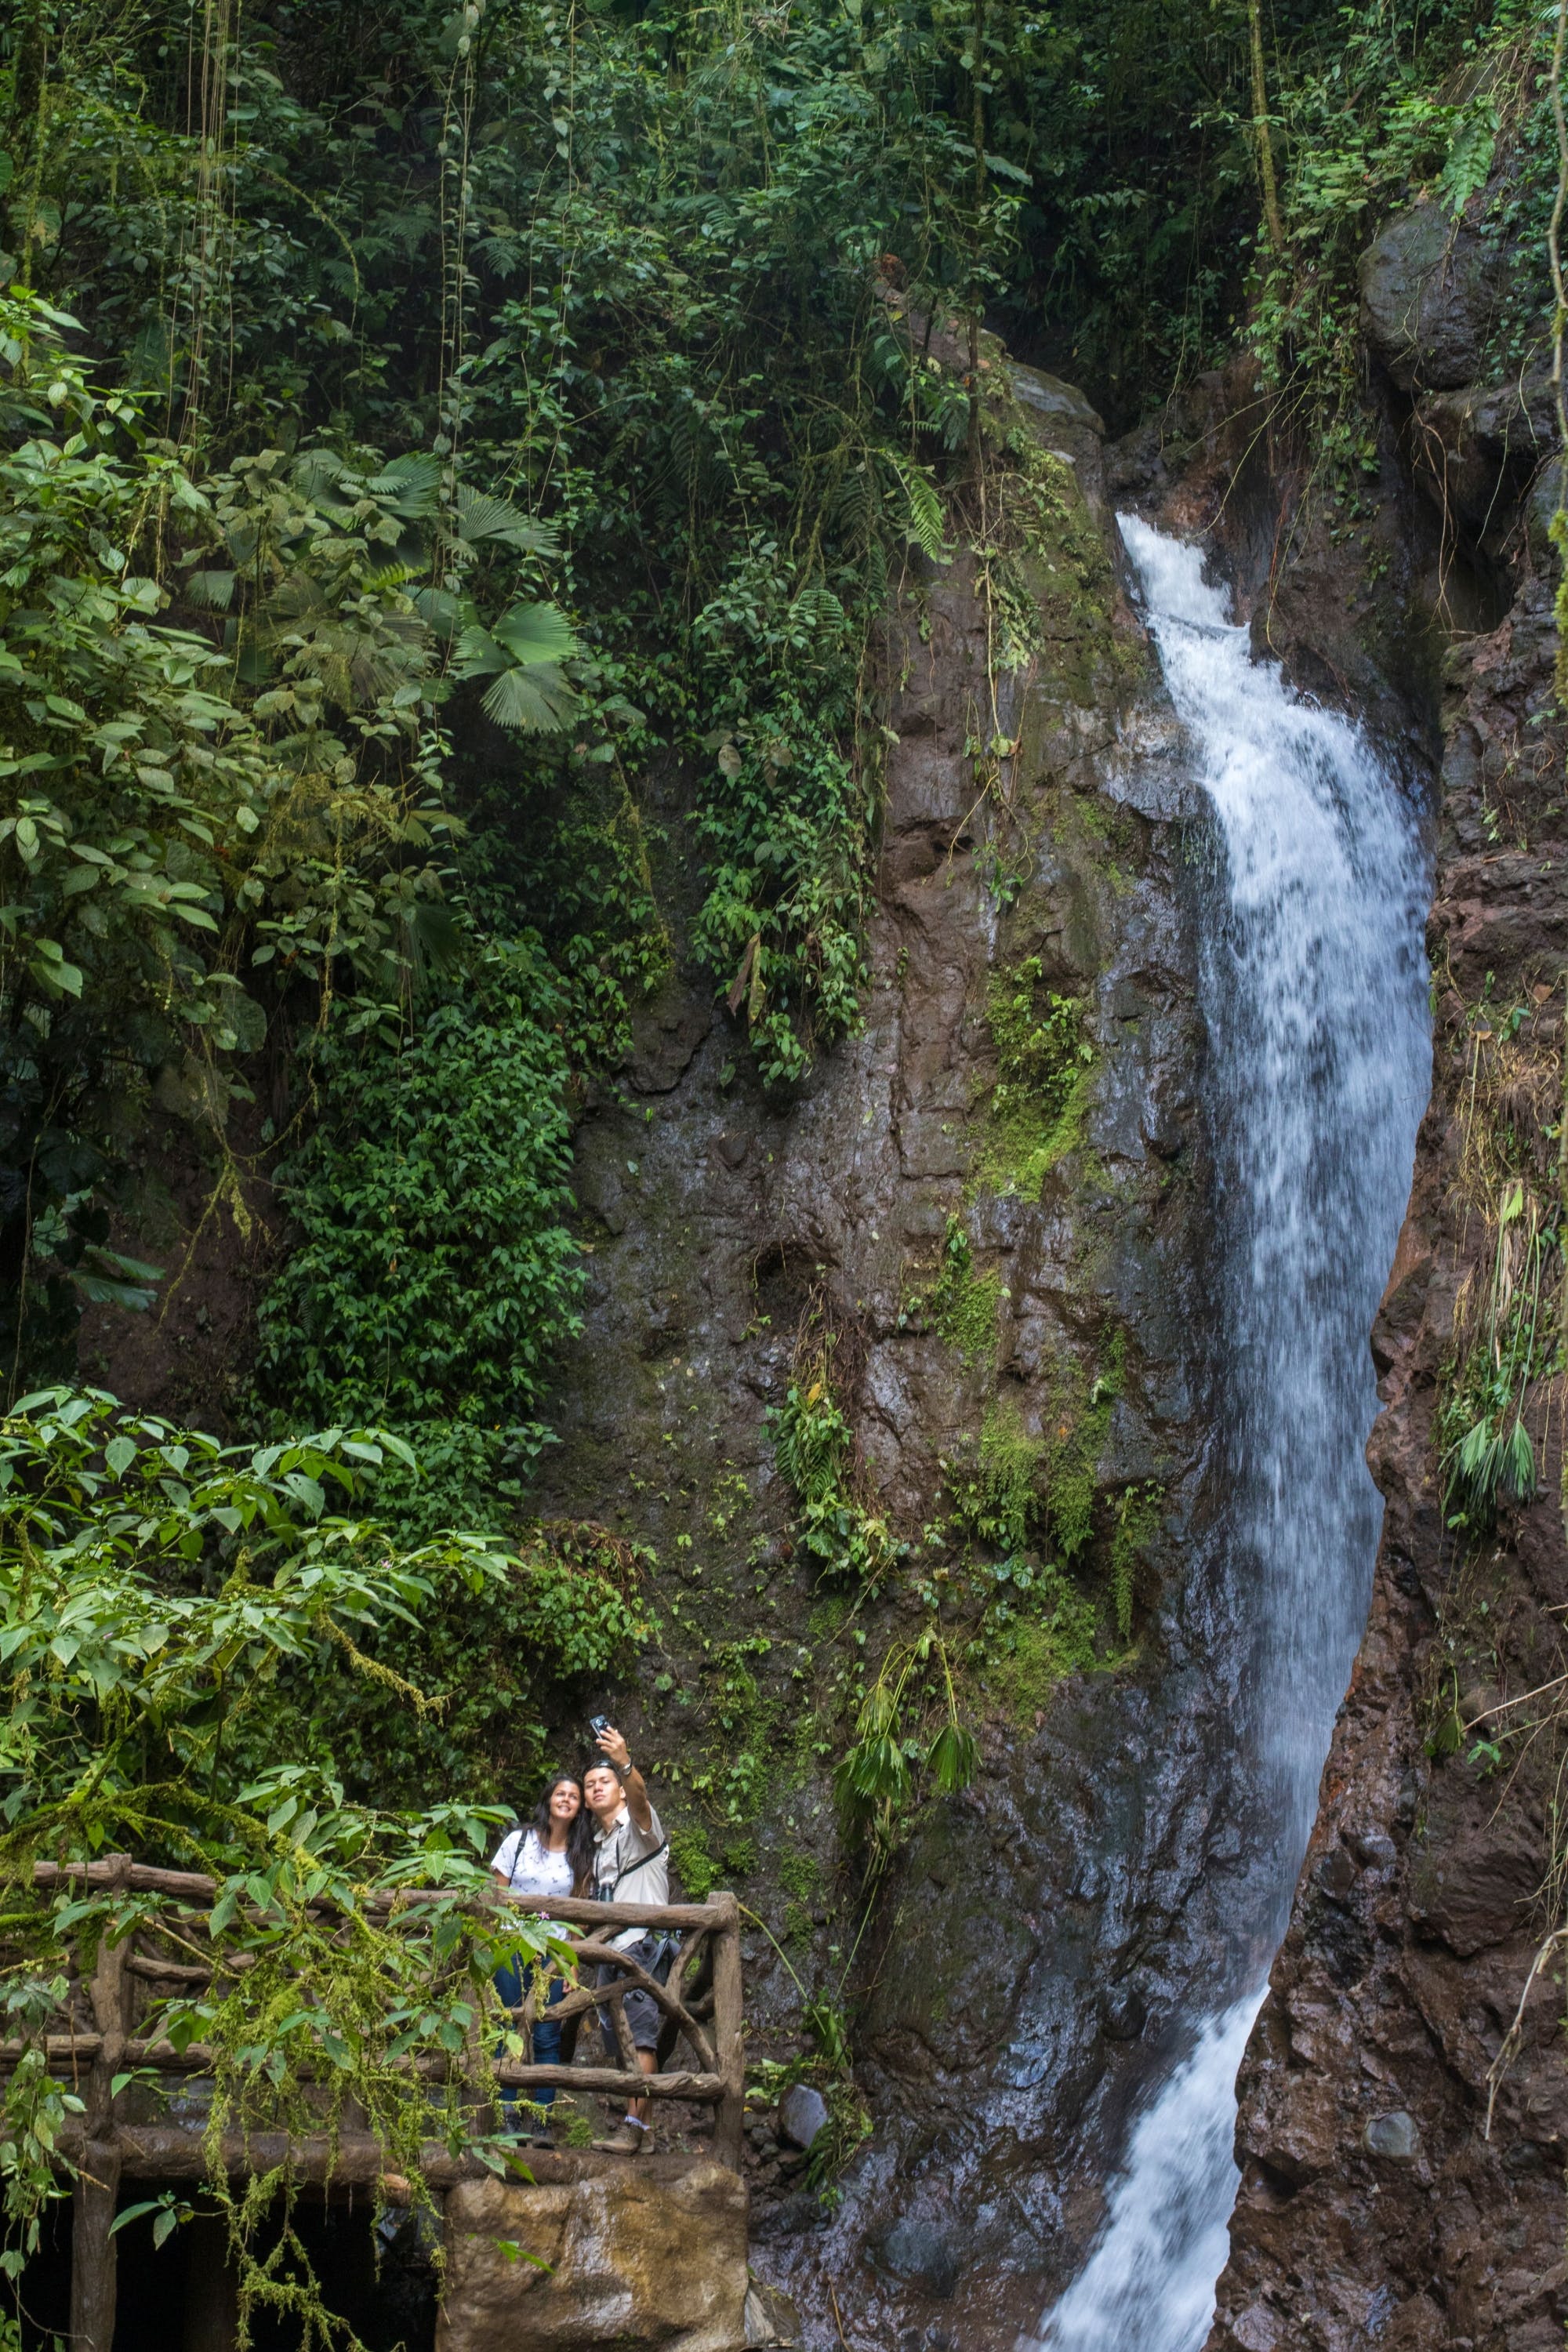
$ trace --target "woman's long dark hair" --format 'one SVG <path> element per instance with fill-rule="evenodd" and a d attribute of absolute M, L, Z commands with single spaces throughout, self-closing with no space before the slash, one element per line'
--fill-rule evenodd
<path fill-rule="evenodd" d="M 572 1771 L 554 1772 L 547 1781 L 531 1823 L 542 1844 L 548 1848 L 552 1825 L 550 1806 L 555 1790 L 564 1782 L 576 1789 L 580 1801 L 578 1812 L 569 1826 L 565 1852 L 572 1869 L 574 1895 L 583 1891 L 591 1877 L 594 1853 L 594 1822 L 584 1802 L 581 1777 Z"/>

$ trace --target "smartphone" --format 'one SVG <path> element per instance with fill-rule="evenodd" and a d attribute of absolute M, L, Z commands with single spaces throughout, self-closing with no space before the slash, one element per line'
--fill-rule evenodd
<path fill-rule="evenodd" d="M 595 1739 L 610 1727 L 609 1718 L 604 1714 L 595 1714 L 590 1717 L 590 1729 Z"/>

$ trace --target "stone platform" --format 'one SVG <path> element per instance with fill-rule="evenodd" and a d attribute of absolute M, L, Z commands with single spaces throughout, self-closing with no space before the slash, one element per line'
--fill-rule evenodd
<path fill-rule="evenodd" d="M 437 2352 L 595 2352 L 598 2347 L 659 2347 L 659 2352 L 733 2352 L 795 2340 L 794 2314 L 765 2291 L 749 2290 L 747 2265 L 747 2190 L 738 2173 L 710 2159 L 671 2155 L 629 2159 L 565 2153 L 539 2155 L 531 2184 L 471 2179 L 456 2185 L 446 2196 L 447 2280 Z"/>

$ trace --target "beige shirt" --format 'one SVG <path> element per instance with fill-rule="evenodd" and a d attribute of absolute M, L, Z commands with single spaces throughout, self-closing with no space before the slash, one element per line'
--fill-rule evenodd
<path fill-rule="evenodd" d="M 624 1801 L 608 1831 L 596 1826 L 594 1873 L 595 1894 L 598 1901 L 665 1905 L 668 1900 L 668 1843 L 657 1811 L 650 1807 L 650 1824 L 646 1832 L 638 1828 Z M 649 1931 L 635 1926 L 610 1937 L 616 1948 L 626 1948 Z"/>

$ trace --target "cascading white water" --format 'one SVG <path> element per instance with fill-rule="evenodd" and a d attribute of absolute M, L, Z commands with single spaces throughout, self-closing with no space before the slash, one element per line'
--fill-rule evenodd
<path fill-rule="evenodd" d="M 1190 740 L 1222 844 L 1224 911 L 1205 945 L 1200 984 L 1212 1048 L 1207 1079 L 1220 1185 L 1221 1327 L 1227 1417 L 1226 1529 L 1245 1700 L 1237 1735 L 1248 1820 L 1264 1825 L 1232 1948 L 1173 2068 L 1133 2127 L 1101 2235 L 1087 2264 L 1031 2340 L 1058 2352 L 1199 2352 L 1211 2324 L 1237 2179 L 1233 2153 L 1236 2073 L 1289 1916 L 1331 1729 L 1366 1615 L 1382 1506 L 1363 1461 L 1376 1397 L 1367 1337 L 1395 1246 L 1431 1066 L 1423 932 L 1426 873 L 1416 816 L 1361 733 L 1343 718 L 1297 702 L 1274 666 L 1251 660 L 1247 630 L 1228 623 L 1225 593 L 1203 581 L 1203 553 L 1125 516 L 1121 526 L 1171 696 Z"/>

